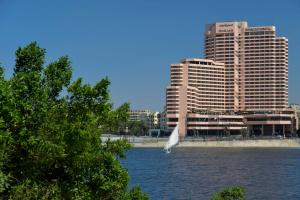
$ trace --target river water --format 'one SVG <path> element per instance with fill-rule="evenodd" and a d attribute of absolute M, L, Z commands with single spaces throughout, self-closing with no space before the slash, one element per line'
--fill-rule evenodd
<path fill-rule="evenodd" d="M 136 185 L 140 185 L 143 191 L 149 194 L 150 198 L 155 200 L 210 199 L 216 191 L 220 191 L 225 187 L 239 185 L 245 187 L 247 199 L 252 200 L 286 200 L 300 200 L 300 149 L 252 148 L 174 148 L 170 154 L 165 154 L 160 148 L 134 148 L 127 152 L 127 158 L 121 162 L 127 168 L 131 177 L 130 186 Z"/>

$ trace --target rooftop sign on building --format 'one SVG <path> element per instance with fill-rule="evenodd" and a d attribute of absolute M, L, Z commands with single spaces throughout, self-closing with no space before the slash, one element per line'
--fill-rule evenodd
<path fill-rule="evenodd" d="M 234 31 L 234 30 L 237 25 L 235 22 L 226 22 L 222 23 L 216 23 L 216 33 L 232 32 Z"/>

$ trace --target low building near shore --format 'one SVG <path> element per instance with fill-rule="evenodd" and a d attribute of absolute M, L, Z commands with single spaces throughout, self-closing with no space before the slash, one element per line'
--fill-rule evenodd
<path fill-rule="evenodd" d="M 290 137 L 295 136 L 296 131 L 297 133 L 298 128 L 296 124 L 296 117 L 295 112 L 291 109 L 288 108 L 280 111 L 272 112 L 266 113 L 268 112 L 256 113 L 250 112 L 245 114 L 244 116 L 246 120 L 247 128 L 249 136 L 250 135 L 257 135 L 268 136 L 281 135 L 285 137 Z"/>
<path fill-rule="evenodd" d="M 300 114 L 300 105 L 298 104 L 290 104 L 290 107 L 294 110 L 296 118 L 296 126 L 298 132 L 300 128 L 300 120 L 299 122 Z"/>
<path fill-rule="evenodd" d="M 186 136 L 206 136 L 213 135 L 222 136 L 237 135 L 242 134 L 246 127 L 243 116 L 238 114 L 234 115 L 235 114 L 212 113 L 203 113 L 205 114 L 197 113 L 187 113 L 186 122 Z M 173 129 L 177 125 L 178 121 L 178 115 L 174 114 L 172 118 L 170 114 L 167 122 L 168 128 Z"/>
<path fill-rule="evenodd" d="M 160 113 L 155 111 L 151 111 L 147 109 L 142 109 L 144 110 L 131 110 L 129 113 L 129 121 L 139 121 L 143 122 L 143 123 L 147 129 L 156 129 L 160 127 Z"/>

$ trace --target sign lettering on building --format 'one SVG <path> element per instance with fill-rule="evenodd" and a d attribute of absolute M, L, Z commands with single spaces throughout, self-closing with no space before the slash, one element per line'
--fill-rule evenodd
<path fill-rule="evenodd" d="M 229 23 L 217 23 L 216 26 L 216 33 L 223 33 L 232 32 L 234 31 L 235 23 L 231 23 L 233 22 Z"/>

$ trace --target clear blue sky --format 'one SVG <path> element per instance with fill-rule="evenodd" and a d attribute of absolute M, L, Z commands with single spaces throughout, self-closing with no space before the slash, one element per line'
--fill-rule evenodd
<path fill-rule="evenodd" d="M 235 0 L 218 1 L 210 0 L 206 1 L 194 0 L 177 1 L 173 0 L 87 0 L 52 0 L 48 1 L 36 0 L 0 0 L 0 61 L 6 68 L 6 77 L 11 76 L 14 63 L 14 52 L 17 47 L 25 45 L 32 41 L 37 41 L 42 47 L 47 49 L 47 62 L 52 61 L 62 55 L 69 55 L 73 64 L 74 78 L 83 77 L 85 81 L 92 84 L 107 75 L 112 82 L 110 89 L 113 102 L 117 106 L 124 102 L 129 101 L 133 108 L 146 108 L 154 110 L 162 110 L 165 100 L 165 88 L 169 83 L 169 65 L 177 62 L 181 59 L 187 57 L 203 57 L 203 34 L 205 24 L 218 21 L 243 20 L 248 21 L 250 26 L 275 25 L 277 29 L 277 34 L 289 38 L 289 102 L 300 103 L 300 1 L 296 0 L 274 1 L 241 1 Z"/>

